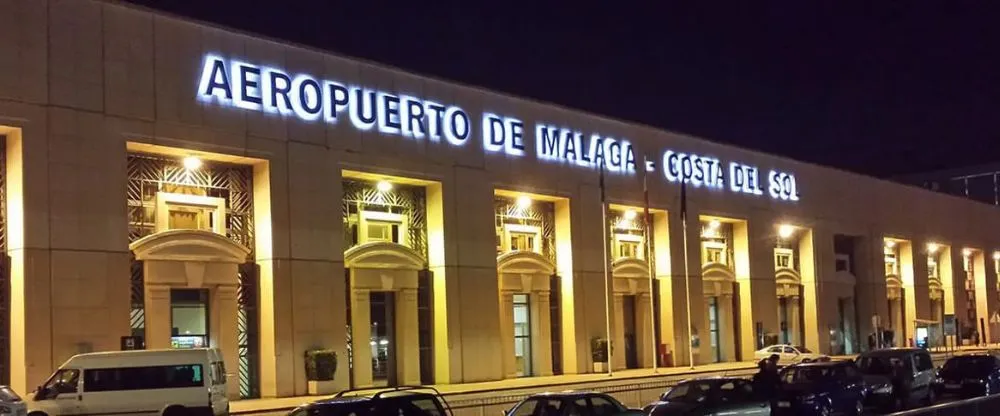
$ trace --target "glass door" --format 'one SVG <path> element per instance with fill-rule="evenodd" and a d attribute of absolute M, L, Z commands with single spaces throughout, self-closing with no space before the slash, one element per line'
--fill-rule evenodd
<path fill-rule="evenodd" d="M 532 374 L 531 363 L 532 360 L 529 298 L 527 294 L 515 294 L 513 298 L 514 338 L 514 343 L 516 366 L 518 376 L 529 376 Z"/>
<path fill-rule="evenodd" d="M 718 309 L 718 298 L 713 296 L 708 298 L 710 342 L 714 362 L 721 362 L 721 352 Z"/>
<path fill-rule="evenodd" d="M 173 289 L 170 294 L 171 302 L 171 346 L 176 349 L 203 348 L 209 346 L 208 336 L 209 332 L 208 320 L 209 306 L 208 302 L 209 294 L 208 289 Z"/>

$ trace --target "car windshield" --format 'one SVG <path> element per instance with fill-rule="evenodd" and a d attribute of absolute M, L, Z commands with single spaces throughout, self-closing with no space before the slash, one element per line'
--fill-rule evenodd
<path fill-rule="evenodd" d="M 806 384 L 835 379 L 844 374 L 840 367 L 826 366 L 807 366 L 805 367 L 791 367 L 783 371 L 781 377 L 782 384 Z"/>
<path fill-rule="evenodd" d="M 995 361 L 994 357 L 978 356 L 961 356 L 949 359 L 942 368 L 944 371 L 957 372 L 963 374 L 980 374 L 988 372 L 993 368 Z"/>
<path fill-rule="evenodd" d="M 712 388 L 712 383 L 705 381 L 693 381 L 679 384 L 666 393 L 660 400 L 666 401 L 690 403 L 701 403 L 707 401 Z"/>
<path fill-rule="evenodd" d="M 798 350 L 800 352 L 806 354 L 810 354 L 813 352 L 802 346 L 795 346 L 794 348 Z"/>
<path fill-rule="evenodd" d="M 865 374 L 876 375 L 887 375 L 891 373 L 893 361 L 888 357 L 864 356 L 857 359 L 857 365 L 860 371 Z"/>

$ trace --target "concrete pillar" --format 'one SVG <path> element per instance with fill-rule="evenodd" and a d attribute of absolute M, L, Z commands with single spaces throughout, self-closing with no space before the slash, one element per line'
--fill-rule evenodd
<path fill-rule="evenodd" d="M 991 323 L 992 319 L 996 314 L 1000 314 L 1000 293 L 998 293 L 997 284 L 998 278 L 995 266 L 995 261 L 991 252 L 985 252 L 983 257 L 984 259 L 984 269 L 986 300 L 988 315 L 985 317 L 987 329 L 989 336 L 985 339 L 992 343 L 1000 342 L 1000 323 Z"/>
<path fill-rule="evenodd" d="M 653 345 L 652 316 L 651 297 L 647 292 L 636 296 L 635 310 L 636 316 L 636 351 L 640 368 L 653 368 L 654 360 L 653 354 L 656 350 Z"/>
<path fill-rule="evenodd" d="M 400 385 L 420 385 L 420 363 L 418 331 L 417 290 L 410 288 L 398 290 L 395 296 L 395 341 L 396 365 L 398 378 Z"/>
<path fill-rule="evenodd" d="M 875 330 L 872 320 L 873 316 L 878 316 L 883 328 L 889 323 L 889 317 L 886 287 L 884 255 L 883 248 L 884 244 L 882 235 L 878 233 L 872 233 L 860 238 L 856 238 L 855 256 L 857 264 L 855 270 L 857 274 L 855 292 L 857 296 L 856 306 L 857 320 L 859 327 L 860 343 L 864 351 L 868 350 L 869 335 Z"/>
<path fill-rule="evenodd" d="M 613 329 L 614 369 L 622 369 L 626 367 L 624 326 L 625 326 L 623 306 L 624 298 L 621 293 L 614 293 L 613 297 L 612 316 L 613 321 L 612 329 Z"/>
<path fill-rule="evenodd" d="M 739 332 L 741 353 L 732 358 L 751 359 L 756 348 L 755 326 L 758 321 L 762 324 L 765 333 L 780 333 L 777 310 L 774 306 L 776 292 L 774 247 L 777 240 L 776 223 L 771 217 L 756 216 L 745 222 L 734 224 L 734 244 L 736 260 L 736 275 L 740 290 L 738 307 L 740 321 Z"/>
<path fill-rule="evenodd" d="M 209 307 L 210 319 L 209 324 L 210 334 L 210 345 L 222 351 L 226 368 L 238 369 L 239 356 L 237 286 L 221 285 L 210 290 L 211 297 Z M 235 380 L 227 383 L 227 396 L 232 400 L 239 399 L 239 383 Z"/>
<path fill-rule="evenodd" d="M 504 378 L 516 378 L 517 376 L 514 341 L 513 292 L 501 292 L 499 301 L 500 309 L 500 341 L 502 354 L 501 359 L 503 366 L 503 370 Z"/>
<path fill-rule="evenodd" d="M 532 375 L 539 376 L 549 376 L 553 374 L 552 362 L 551 335 L 550 292 L 544 291 L 534 292 L 529 298 L 531 322 L 532 340 L 532 364 Z"/>
<path fill-rule="evenodd" d="M 144 304 L 145 310 L 145 343 L 147 349 L 168 349 L 172 347 L 171 342 L 172 327 L 171 304 L 171 294 L 169 285 L 163 285 L 145 284 Z"/>
<path fill-rule="evenodd" d="M 810 350 L 820 352 L 830 352 L 830 327 L 839 328 L 838 306 L 836 302 L 838 295 L 833 286 L 820 283 L 834 277 L 836 273 L 835 256 L 833 245 L 833 235 L 823 228 L 818 229 L 803 229 L 799 231 L 799 259 L 801 283 L 801 299 L 800 308 L 801 318 L 802 330 L 795 333 L 801 343 Z M 823 293 L 820 289 L 825 289 L 827 293 Z"/>
<path fill-rule="evenodd" d="M 371 347 L 371 316 L 370 291 L 362 289 L 351 289 L 351 337 L 355 387 L 369 387 L 373 383 Z"/>
<path fill-rule="evenodd" d="M 905 308 L 907 295 L 904 288 L 899 298 L 890 300 L 892 319 L 892 329 L 894 333 L 894 345 L 898 347 L 906 346 L 906 327 Z"/>

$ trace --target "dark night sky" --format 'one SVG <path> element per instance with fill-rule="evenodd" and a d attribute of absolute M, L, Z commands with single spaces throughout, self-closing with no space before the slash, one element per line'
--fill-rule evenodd
<path fill-rule="evenodd" d="M 815 2 L 795 1 L 780 3 L 696 1 L 686 5 L 633 7 L 612 9 L 611 2 L 539 2 L 519 9 L 514 2 L 475 2 L 399 1 L 281 0 L 268 7 L 249 7 L 250 2 L 231 0 L 129 0 L 130 2 L 243 30 L 388 64 L 424 74 L 524 96 L 817 163 L 875 175 L 887 175 L 1000 160 L 1000 4 L 942 1 L 935 8 L 918 1 Z"/>

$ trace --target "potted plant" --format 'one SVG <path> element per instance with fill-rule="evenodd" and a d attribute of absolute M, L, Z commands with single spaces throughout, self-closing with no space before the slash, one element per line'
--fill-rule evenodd
<path fill-rule="evenodd" d="M 593 337 L 591 343 L 593 367 L 593 371 L 596 373 L 607 372 L 609 363 L 608 354 L 608 346 L 609 348 L 608 340 L 598 337 Z"/>
<path fill-rule="evenodd" d="M 334 382 L 334 378 L 337 366 L 337 355 L 333 350 L 325 349 L 314 349 L 305 351 L 305 365 L 308 388 L 308 394 L 313 395 L 322 395 L 334 393 L 336 388 Z"/>

